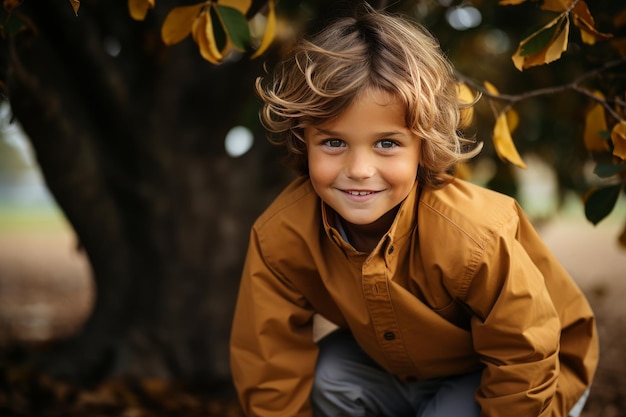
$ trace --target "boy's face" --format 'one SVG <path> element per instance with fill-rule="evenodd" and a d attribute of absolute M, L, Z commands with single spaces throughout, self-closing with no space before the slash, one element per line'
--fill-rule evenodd
<path fill-rule="evenodd" d="M 310 179 L 317 194 L 347 222 L 356 225 L 368 225 L 375 222 L 405 199 L 416 180 L 420 151 L 420 142 L 405 125 L 405 107 L 393 96 L 380 90 L 368 90 L 358 98 L 338 117 L 316 126 L 303 129 L 307 148 Z"/>

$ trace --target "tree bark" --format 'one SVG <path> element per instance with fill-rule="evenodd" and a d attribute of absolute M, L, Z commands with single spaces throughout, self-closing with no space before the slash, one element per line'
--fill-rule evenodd
<path fill-rule="evenodd" d="M 44 354 L 41 363 L 48 369 L 67 377 L 93 381 L 114 372 L 216 381 L 228 377 L 227 348 L 231 317 L 250 224 L 286 180 L 286 173 L 270 162 L 277 157 L 258 130 L 254 148 L 243 157 L 234 159 L 225 154 L 223 140 L 228 129 L 241 123 L 257 127 L 252 85 L 261 63 L 244 58 L 215 67 L 201 59 L 191 40 L 167 49 L 160 44 L 158 19 L 132 22 L 123 4 L 111 5 L 106 2 L 83 2 L 78 19 L 65 2 L 26 2 L 23 6 L 38 32 L 20 35 L 9 47 L 8 91 L 12 109 L 30 139 L 50 191 L 72 225 L 92 265 L 96 290 L 95 310 L 79 334 Z M 107 41 L 122 45 L 119 55 L 109 56 L 104 49 Z"/>
<path fill-rule="evenodd" d="M 19 8 L 30 20 L 32 29 L 10 39 L 7 50 L 7 88 L 12 110 L 30 139 L 50 191 L 72 225 L 92 267 L 96 291 L 95 309 L 80 333 L 44 352 L 39 365 L 59 375 L 78 380 L 97 380 L 114 373 L 161 376 L 211 382 L 229 379 L 228 346 L 231 319 L 251 223 L 292 176 L 277 163 L 280 153 L 265 140 L 256 116 L 259 104 L 254 95 L 253 81 L 262 71 L 262 61 L 241 56 L 215 67 L 202 59 L 195 44 L 190 39 L 167 49 L 160 40 L 160 26 L 168 10 L 181 3 L 161 0 L 142 23 L 130 19 L 126 1 L 82 1 L 78 18 L 68 3 L 25 1 Z M 234 160 L 223 151 L 226 131 L 239 123 L 254 128 L 256 143 L 248 154 Z M 353 12 L 355 0 L 326 0 L 310 2 L 313 12 L 305 24 L 318 29 L 324 21 L 336 18 L 336 11 Z M 286 3 L 287 12 L 301 19 L 299 5 Z"/>

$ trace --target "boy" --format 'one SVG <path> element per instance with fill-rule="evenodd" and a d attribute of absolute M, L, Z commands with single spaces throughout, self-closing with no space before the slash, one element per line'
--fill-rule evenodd
<path fill-rule="evenodd" d="M 579 415 L 597 364 L 598 346 L 593 314 L 582 293 L 540 239 L 514 200 L 454 178 L 450 174 L 456 162 L 474 156 L 480 149 L 466 150 L 468 142 L 458 134 L 460 107 L 451 68 L 434 39 L 421 28 L 402 19 L 369 10 L 356 18 L 341 19 L 310 40 L 302 40 L 278 67 L 272 80 L 256 84 L 264 105 L 261 119 L 275 141 L 288 147 L 303 175 L 285 189 L 253 226 L 234 319 L 231 341 L 231 369 L 244 411 L 250 416 L 508 416 L 562 416 Z"/>

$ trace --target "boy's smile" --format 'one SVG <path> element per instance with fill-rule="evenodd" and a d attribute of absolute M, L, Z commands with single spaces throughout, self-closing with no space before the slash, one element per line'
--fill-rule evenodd
<path fill-rule="evenodd" d="M 384 216 L 404 200 L 415 183 L 419 160 L 420 142 L 406 126 L 404 106 L 395 97 L 383 91 L 371 89 L 363 93 L 339 116 L 320 125 L 303 129 L 307 148 L 310 180 L 320 198 L 340 215 L 352 232 L 365 233 L 374 232 L 383 236 L 393 220 L 393 215 Z"/>

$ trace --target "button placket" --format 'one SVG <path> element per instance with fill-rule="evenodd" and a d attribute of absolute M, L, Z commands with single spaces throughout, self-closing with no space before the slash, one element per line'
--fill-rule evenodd
<path fill-rule="evenodd" d="M 390 341 L 395 339 L 395 333 L 391 331 L 386 331 L 383 336 L 385 340 L 386 340 Z"/>
<path fill-rule="evenodd" d="M 393 305 L 391 299 L 389 284 L 387 276 L 387 249 L 364 263 L 362 269 L 362 287 L 365 300 L 375 332 L 378 338 L 381 351 L 391 371 L 398 374 L 410 374 L 414 372 L 413 365 L 409 357 L 402 339 L 399 335 L 399 329 Z"/>

